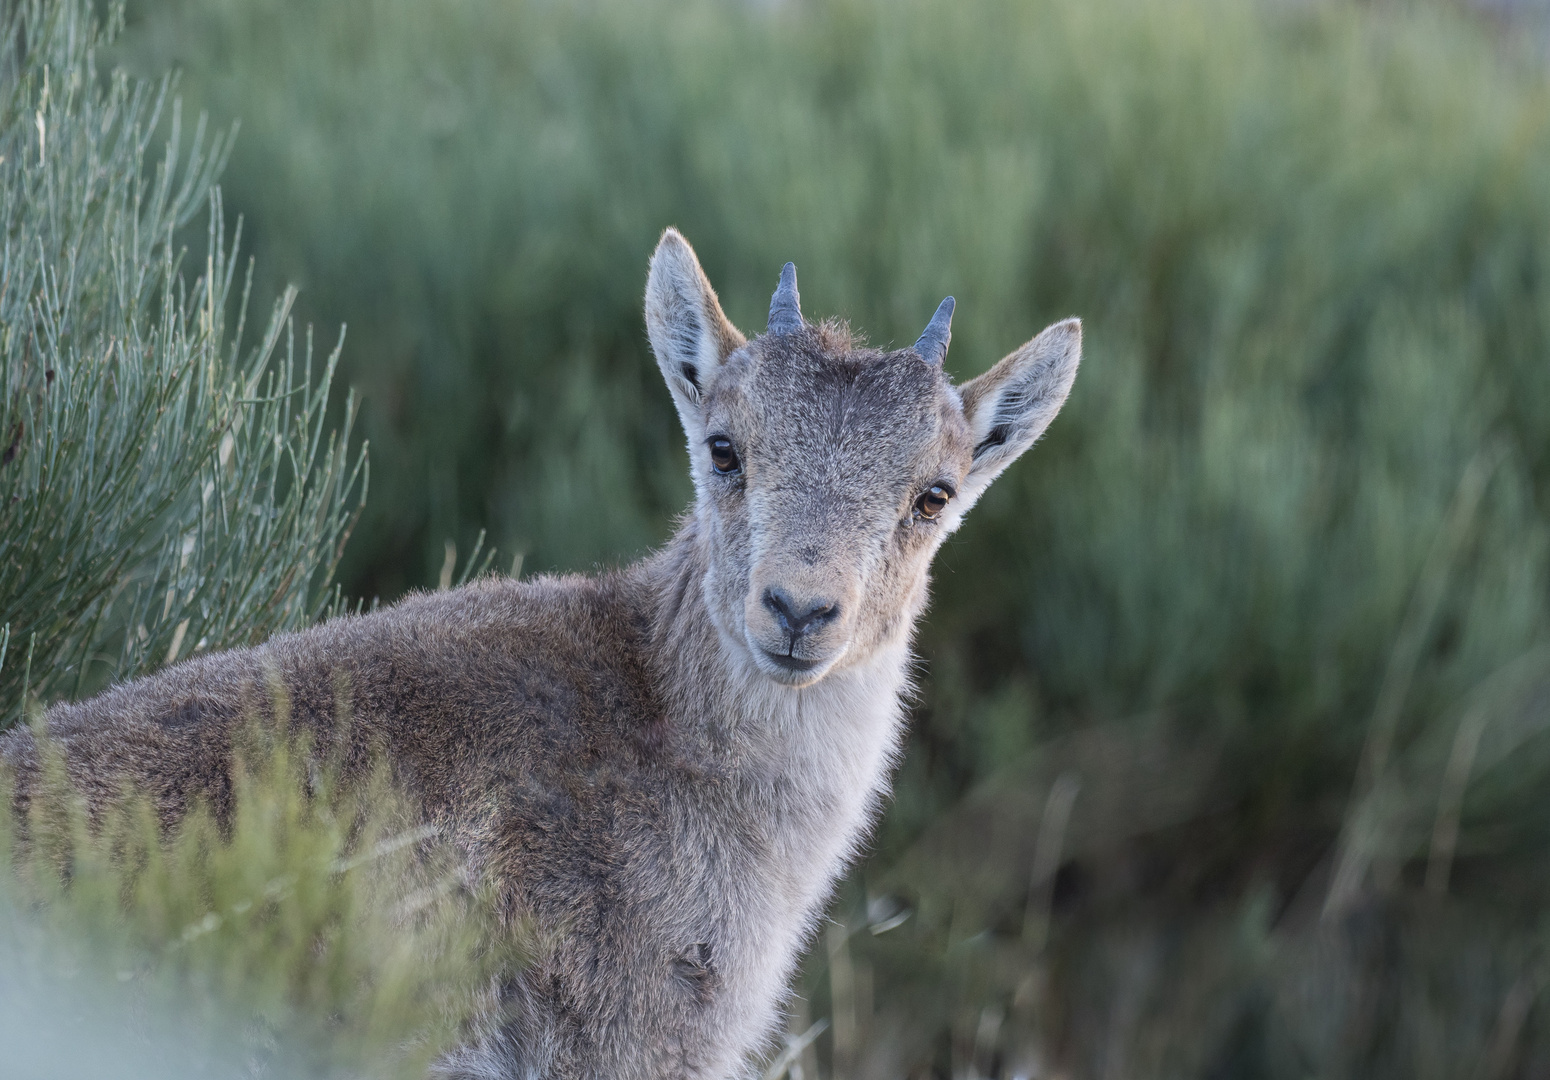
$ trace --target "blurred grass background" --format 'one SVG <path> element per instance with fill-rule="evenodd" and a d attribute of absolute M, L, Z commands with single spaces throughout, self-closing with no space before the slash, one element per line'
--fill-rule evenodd
<path fill-rule="evenodd" d="M 820 0 L 759 3 L 650 0 L 136 0 L 116 59 L 148 74 L 178 66 L 188 104 L 243 125 L 222 184 L 260 259 L 259 301 L 294 280 L 306 320 L 350 326 L 340 376 L 362 393 L 361 428 L 371 441 L 372 494 L 341 569 L 347 593 L 384 599 L 437 581 L 450 540 L 466 552 L 481 528 L 528 572 L 625 562 L 667 537 L 690 495 L 679 431 L 645 343 L 640 308 L 646 258 L 662 226 L 676 223 L 695 244 L 735 323 L 758 331 L 779 264 L 798 262 L 808 312 L 845 315 L 879 343 L 912 341 L 942 294 L 959 298 L 949 370 L 966 379 L 1059 316 L 1084 317 L 1087 355 L 1073 398 L 1043 444 L 999 482 L 942 556 L 920 650 L 929 665 L 895 799 L 807 965 L 792 1033 L 829 1026 L 781 1059 L 795 1076 L 1493 1077 L 1550 1075 L 1544 1003 L 1550 772 L 1547 630 L 1550 458 L 1550 90 L 1538 41 L 1510 17 L 1430 4 L 1189 0 Z"/>

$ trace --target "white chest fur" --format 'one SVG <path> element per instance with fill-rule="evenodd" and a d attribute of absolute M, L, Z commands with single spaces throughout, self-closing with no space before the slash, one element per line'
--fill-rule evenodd
<path fill-rule="evenodd" d="M 726 994 L 719 1009 L 730 1046 L 746 1055 L 768 1034 L 801 947 L 877 811 L 899 748 L 903 713 L 901 698 L 908 681 L 908 645 L 903 642 L 857 666 L 834 672 L 814 686 L 800 689 L 781 686 L 729 656 L 733 736 L 738 788 L 763 837 L 758 856 L 726 912 L 720 953 L 725 960 Z"/>

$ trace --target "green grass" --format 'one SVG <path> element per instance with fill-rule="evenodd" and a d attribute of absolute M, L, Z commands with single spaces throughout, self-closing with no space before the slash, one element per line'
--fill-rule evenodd
<path fill-rule="evenodd" d="M 639 308 L 646 256 L 662 226 L 676 223 L 696 245 L 735 322 L 757 331 L 780 263 L 798 262 L 808 311 L 845 315 L 879 342 L 912 341 L 942 294 L 959 298 L 950 370 L 972 376 L 1056 317 L 1083 316 L 1087 356 L 1071 402 L 1042 445 L 998 483 L 942 557 L 921 649 L 930 665 L 908 756 L 876 846 L 835 910 L 848 928 L 887 923 L 895 895 L 912 917 L 885 933 L 840 934 L 814 951 L 804 983 L 809 1016 L 832 1020 L 803 1067 L 846 1074 L 1013 1074 L 1034 1060 L 1076 1076 L 1533 1076 L 1550 1061 L 1540 990 L 1550 766 L 1544 699 L 1550 474 L 1550 86 L 1529 48 L 1453 10 L 1422 5 L 837 0 L 791 3 L 334 0 L 142 0 L 118 56 L 147 73 L 180 63 L 190 98 L 243 128 L 225 178 L 228 202 L 246 213 L 265 289 L 295 279 L 306 318 L 351 325 L 341 375 L 361 390 L 374 467 L 372 499 L 341 570 L 351 591 L 385 597 L 437 579 L 449 538 L 466 550 L 479 528 L 531 570 L 629 559 L 666 536 L 689 495 L 677 426 L 646 349 Z M 1061 775 L 1079 784 L 1063 828 L 1049 811 Z"/>

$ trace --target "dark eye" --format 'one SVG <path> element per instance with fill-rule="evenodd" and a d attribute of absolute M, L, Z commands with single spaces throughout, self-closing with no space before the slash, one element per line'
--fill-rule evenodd
<path fill-rule="evenodd" d="M 740 463 L 731 441 L 725 437 L 717 436 L 709 440 L 710 455 L 714 469 L 720 474 L 727 475 L 737 472 L 740 467 Z"/>
<path fill-rule="evenodd" d="M 928 520 L 935 519 L 946 507 L 953 494 L 952 490 L 943 484 L 937 484 L 932 486 L 920 495 L 915 504 L 916 513 Z"/>

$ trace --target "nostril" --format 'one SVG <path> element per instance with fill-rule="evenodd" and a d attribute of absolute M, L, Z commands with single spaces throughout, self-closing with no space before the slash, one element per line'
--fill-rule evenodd
<path fill-rule="evenodd" d="M 782 629 L 791 632 L 795 632 L 794 625 L 797 621 L 792 611 L 788 600 L 784 594 L 775 589 L 767 589 L 762 598 L 765 605 L 771 609 Z"/>
<path fill-rule="evenodd" d="M 794 621 L 793 632 L 799 633 L 818 628 L 834 620 L 839 615 L 839 605 L 832 602 L 820 601 L 813 604 Z"/>
<path fill-rule="evenodd" d="M 789 603 L 784 595 L 777 589 L 766 589 L 763 596 L 763 602 L 777 614 L 789 616 L 790 612 Z"/>
<path fill-rule="evenodd" d="M 809 617 L 814 623 L 825 623 L 830 622 L 837 618 L 840 612 L 839 604 L 830 603 L 820 608 L 815 609 Z"/>

